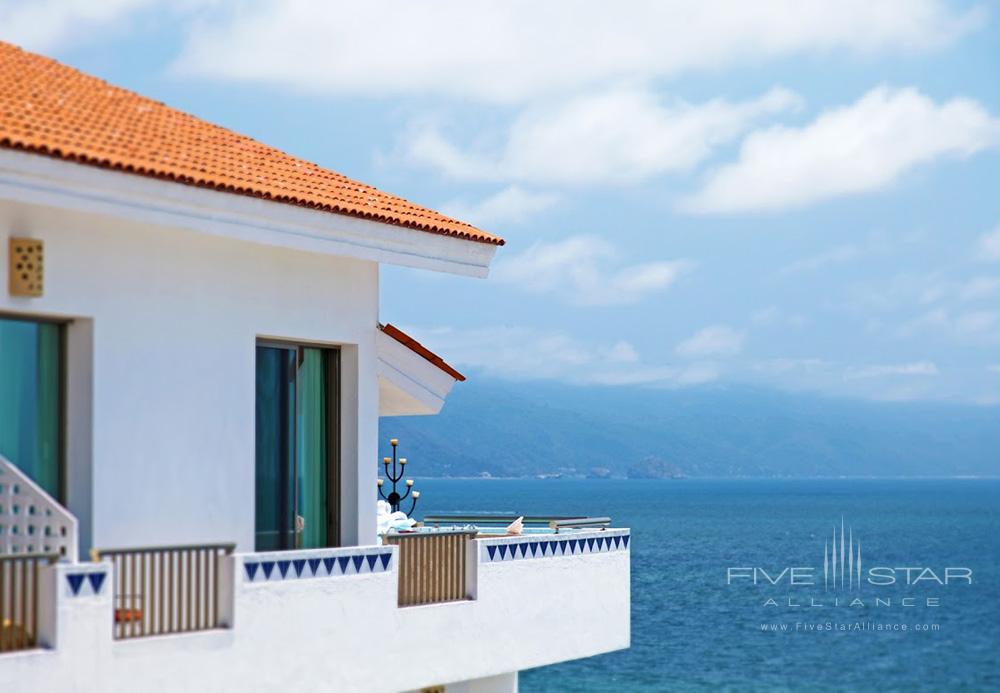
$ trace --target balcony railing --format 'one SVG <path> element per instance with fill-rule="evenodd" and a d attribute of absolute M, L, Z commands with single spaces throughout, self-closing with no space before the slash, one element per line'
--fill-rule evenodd
<path fill-rule="evenodd" d="M 114 638 L 123 639 L 206 630 L 221 627 L 220 612 L 220 559 L 234 551 L 235 544 L 214 544 L 103 550 L 94 550 L 94 561 L 109 559 L 114 565 Z"/>
<path fill-rule="evenodd" d="M 40 568 L 57 560 L 58 556 L 54 554 L 29 554 L 23 553 L 14 555 L 0 555 L 0 653 L 35 648 L 38 643 L 38 624 Z"/>
<path fill-rule="evenodd" d="M 428 515 L 424 517 L 423 524 L 427 526 L 439 527 L 453 525 L 473 525 L 492 528 L 507 526 L 520 518 L 525 527 L 547 527 L 557 532 L 561 529 L 609 528 L 612 520 L 608 517 L 564 516 L 520 516 L 512 514 L 495 515 L 483 514 L 447 514 L 443 515 Z"/>
<path fill-rule="evenodd" d="M 478 532 L 474 530 L 456 530 L 430 533 L 391 534 L 384 537 L 385 543 L 399 546 L 398 606 L 403 607 L 468 599 L 467 574 L 467 558 L 470 543 Z"/>

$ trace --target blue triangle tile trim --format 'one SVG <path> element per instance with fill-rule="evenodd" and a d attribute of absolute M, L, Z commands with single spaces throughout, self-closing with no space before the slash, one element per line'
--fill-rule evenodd
<path fill-rule="evenodd" d="M 328 576 L 333 574 L 334 570 L 334 566 L 336 562 L 336 557 L 330 557 L 322 559 L 323 564 L 326 570 Z"/>
<path fill-rule="evenodd" d="M 352 560 L 354 564 L 356 573 L 360 573 L 361 567 L 364 560 L 364 556 L 352 556 Z"/>
<path fill-rule="evenodd" d="M 106 576 L 106 573 L 102 572 L 93 572 L 88 574 L 88 579 L 94 594 L 100 594 L 100 591 Z"/>
<path fill-rule="evenodd" d="M 318 558 L 308 559 L 308 564 L 314 577 L 317 576 L 320 564 L 321 564 L 322 560 Z"/>
<path fill-rule="evenodd" d="M 285 578 L 291 563 L 289 560 L 281 560 L 277 562 L 277 563 L 281 577 L 283 579 Z"/>
<path fill-rule="evenodd" d="M 69 574 L 66 576 L 73 595 L 77 596 L 83 583 L 85 576 L 84 574 Z"/>
<path fill-rule="evenodd" d="M 347 574 L 347 567 L 350 561 L 350 557 L 339 557 L 337 560 L 339 565 L 341 574 Z"/>
<path fill-rule="evenodd" d="M 383 571 L 387 570 L 391 559 L 391 553 L 384 553 L 380 555 L 381 562 Z"/>
<path fill-rule="evenodd" d="M 255 562 L 249 562 L 244 564 L 244 567 L 249 581 L 253 581 L 258 569 L 259 564 Z"/>
<path fill-rule="evenodd" d="M 261 561 L 261 567 L 264 571 L 265 579 L 269 579 L 274 567 L 275 563 L 272 561 Z"/>
<path fill-rule="evenodd" d="M 630 535 L 601 536 L 583 537 L 576 539 L 542 539 L 526 541 L 515 541 L 498 544 L 486 545 L 485 554 L 482 558 L 483 562 L 491 562 L 555 556 L 577 555 L 593 553 L 607 552 L 628 548 Z"/>
<path fill-rule="evenodd" d="M 378 554 L 371 554 L 367 556 L 367 560 L 370 572 L 375 572 L 375 565 L 378 558 Z"/>
<path fill-rule="evenodd" d="M 298 577 L 302 577 L 305 568 L 306 560 L 304 559 L 296 559 L 292 561 L 293 567 Z"/>

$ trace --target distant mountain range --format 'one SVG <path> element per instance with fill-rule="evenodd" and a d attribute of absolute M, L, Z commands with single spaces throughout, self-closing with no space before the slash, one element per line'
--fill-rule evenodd
<path fill-rule="evenodd" d="M 438 416 L 383 418 L 380 427 L 382 454 L 388 454 L 388 438 L 395 437 L 401 440 L 401 455 L 409 459 L 414 477 L 518 477 L 548 475 L 611 477 L 705 477 L 952 476 L 971 475 L 1000 476 L 1000 408 L 933 403 L 873 402 L 743 387 L 707 387 L 678 390 L 504 382 L 478 377 L 457 385 Z"/>

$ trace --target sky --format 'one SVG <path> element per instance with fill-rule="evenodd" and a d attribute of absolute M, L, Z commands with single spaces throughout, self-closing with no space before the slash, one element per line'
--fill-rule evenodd
<path fill-rule="evenodd" d="M 398 195 L 468 221 L 506 238 L 486 281 L 389 266 L 382 271 L 381 319 L 399 325 L 463 370 L 511 380 L 676 388 L 731 382 L 870 399 L 1000 404 L 1000 4 L 938 0 L 796 0 L 656 2 L 406 0 L 394 2 L 134 0 L 0 0 L 0 37 Z"/>

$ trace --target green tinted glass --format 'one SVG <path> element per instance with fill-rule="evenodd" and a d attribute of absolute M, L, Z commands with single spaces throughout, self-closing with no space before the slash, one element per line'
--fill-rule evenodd
<path fill-rule="evenodd" d="M 336 516 L 332 506 L 336 501 L 335 492 L 337 419 L 336 414 L 338 355 L 337 350 L 277 345 L 258 346 L 256 368 L 256 550 L 271 550 L 326 547 L 335 544 L 338 538 L 334 524 Z"/>
<path fill-rule="evenodd" d="M 51 495 L 61 501 L 61 372 L 61 326 L 56 324 L 0 318 L 0 453 L 23 471 Z"/>

